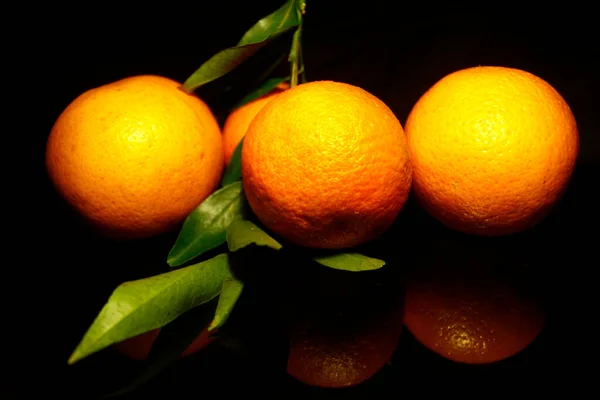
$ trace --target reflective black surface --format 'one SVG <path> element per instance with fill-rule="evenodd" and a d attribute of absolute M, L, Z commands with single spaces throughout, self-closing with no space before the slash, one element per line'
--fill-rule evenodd
<path fill-rule="evenodd" d="M 486 395 L 521 384 L 536 391 L 551 392 L 562 386 L 577 391 L 589 371 L 582 363 L 591 357 L 596 341 L 587 326 L 594 320 L 591 272 L 596 268 L 598 235 L 596 221 L 600 124 L 597 109 L 599 50 L 590 7 L 580 8 L 571 3 L 528 10 L 526 5 L 465 6 L 454 2 L 442 6 L 402 4 L 374 0 L 357 5 L 342 1 L 320 2 L 308 0 L 304 44 L 308 80 L 330 79 L 355 84 L 375 94 L 390 106 L 402 123 L 421 94 L 441 77 L 458 69 L 476 65 L 500 65 L 526 69 L 551 83 L 569 103 L 580 126 L 581 154 L 571 187 L 550 217 L 530 233 L 495 242 L 516 260 L 534 263 L 550 310 L 547 326 L 535 342 L 521 354 L 498 364 L 475 368 L 447 362 L 424 349 L 405 331 L 391 364 L 359 388 L 332 392 L 302 386 L 285 374 L 285 344 L 274 325 L 263 332 L 251 331 L 262 314 L 248 311 L 247 337 L 253 347 L 247 358 L 217 347 L 183 361 L 128 398 L 184 398 L 236 394 L 274 394 L 281 398 L 384 398 L 436 392 L 444 396 L 471 392 Z M 37 391 L 62 398 L 93 398 L 94 392 L 114 388 L 134 372 L 137 366 L 108 351 L 68 368 L 68 356 L 112 290 L 119 282 L 166 271 L 165 258 L 174 239 L 173 234 L 132 244 L 116 244 L 90 234 L 55 195 L 45 176 L 43 161 L 45 141 L 56 117 L 75 97 L 87 89 L 131 75 L 146 73 L 163 75 L 182 81 L 216 51 L 235 43 L 249 25 L 281 4 L 275 1 L 237 3 L 226 1 L 208 6 L 200 3 L 180 9 L 166 5 L 136 9 L 110 8 L 86 11 L 55 5 L 27 21 L 35 40 L 24 39 L 19 52 L 27 103 L 21 103 L 26 122 L 19 148 L 26 149 L 27 183 L 26 199 L 17 203 L 19 217 L 9 246 L 2 300 L 8 315 L 3 322 L 5 372 L 2 382 L 22 399 Z M 435 241 L 477 244 L 476 240 L 446 231 L 411 202 L 396 226 L 379 245 L 409 252 L 435 251 Z M 231 102 L 216 83 L 198 91 L 216 110 Z M 391 266 L 401 269 L 410 258 L 391 261 Z M 262 291 L 257 300 L 270 302 Z"/>

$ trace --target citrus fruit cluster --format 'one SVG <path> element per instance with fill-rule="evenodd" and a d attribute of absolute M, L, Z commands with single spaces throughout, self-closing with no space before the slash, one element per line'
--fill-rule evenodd
<path fill-rule="evenodd" d="M 213 114 L 201 99 L 180 89 L 178 82 L 155 76 L 132 77 L 88 91 L 71 103 L 57 120 L 47 141 L 47 170 L 59 193 L 93 226 L 112 236 L 142 238 L 173 230 L 197 206 L 214 191 L 240 140 L 244 138 L 241 157 L 242 181 L 245 196 L 255 216 L 270 233 L 301 248 L 346 249 L 374 241 L 390 228 L 401 212 L 411 192 L 429 214 L 449 229 L 472 235 L 495 236 L 514 234 L 532 228 L 549 213 L 566 189 L 574 169 L 579 149 L 577 125 L 567 103 L 549 83 L 528 72 L 511 68 L 486 66 L 455 71 L 437 82 L 416 102 L 403 127 L 390 108 L 374 95 L 351 84 L 329 81 L 309 82 L 292 87 L 284 86 L 232 112 L 221 131 Z M 353 327 L 333 338 L 329 333 L 345 324 L 335 318 L 291 324 L 289 374 L 304 382 L 315 386 L 336 387 L 356 385 L 379 371 L 392 356 L 403 325 L 425 346 L 452 361 L 475 364 L 494 362 L 514 355 L 530 344 L 543 328 L 543 308 L 476 262 L 468 268 L 448 268 L 443 259 L 428 261 L 433 270 L 408 277 L 402 310 L 395 309 L 368 327 Z M 144 360 L 157 333 L 153 331 L 138 339 L 118 344 L 122 352 Z M 207 337 L 192 345 L 188 354 L 209 344 Z"/>

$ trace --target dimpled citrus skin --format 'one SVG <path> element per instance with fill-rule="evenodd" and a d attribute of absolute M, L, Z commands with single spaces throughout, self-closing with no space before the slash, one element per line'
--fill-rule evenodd
<path fill-rule="evenodd" d="M 61 114 L 54 125 L 47 142 L 46 163 L 49 177 L 65 200 L 104 234 L 120 238 L 139 238 L 152 236 L 172 229 L 212 192 L 218 184 L 223 168 L 223 153 L 219 126 L 208 106 L 194 95 L 185 93 L 177 82 L 164 77 L 144 75 L 124 79 L 87 91 L 75 99 Z"/>
<path fill-rule="evenodd" d="M 410 113 L 405 125 L 414 172 L 413 181 L 414 192 L 423 207 L 433 216 L 450 228 L 467 233 L 483 235 L 503 235 L 515 233 L 530 228 L 546 216 L 565 190 L 573 172 L 579 150 L 578 132 L 575 119 L 568 105 L 558 92 L 545 81 L 525 71 L 502 67 L 474 67 L 452 73 L 440 80 L 420 98 Z"/>
<path fill-rule="evenodd" d="M 252 121 L 245 138 L 242 153 L 242 174 L 245 193 L 252 210 L 267 228 L 300 246 L 335 249 L 351 247 L 368 241 L 383 233 L 392 223 L 406 201 L 410 188 L 412 174 L 406 140 L 402 127 L 393 113 L 383 102 L 362 89 L 348 84 L 328 81 L 316 81 L 294 87 L 280 94 L 263 108 Z"/>
<path fill-rule="evenodd" d="M 270 101 L 277 95 L 290 87 L 288 83 L 282 83 L 273 90 L 265 95 L 245 104 L 231 112 L 224 123 L 222 135 L 225 161 L 225 165 L 228 165 L 235 149 L 241 140 L 245 135 L 251 122 L 258 112 Z"/>

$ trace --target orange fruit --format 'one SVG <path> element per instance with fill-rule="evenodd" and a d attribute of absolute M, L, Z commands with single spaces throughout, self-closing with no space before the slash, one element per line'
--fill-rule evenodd
<path fill-rule="evenodd" d="M 420 343 L 430 350 L 452 361 L 469 364 L 483 364 L 497 362 L 517 354 L 530 345 L 540 333 L 545 323 L 545 316 L 542 302 L 531 283 L 526 279 L 522 271 L 509 271 L 506 265 L 499 265 L 485 259 L 485 253 L 477 250 L 472 254 L 460 255 L 457 262 L 457 244 L 446 244 L 446 248 L 436 249 L 435 254 L 427 256 L 430 263 L 417 268 L 407 276 L 404 306 L 404 322 L 406 327 Z"/>
<path fill-rule="evenodd" d="M 500 67 L 475 67 L 454 72 L 441 79 L 420 98 L 411 111 L 405 125 L 414 173 L 413 180 L 414 193 L 424 209 L 446 226 L 461 232 L 483 235 L 506 235 L 530 228 L 546 216 L 565 190 L 573 172 L 579 149 L 578 129 L 573 115 L 567 103 L 552 86 L 540 78 L 522 70 Z"/>
<path fill-rule="evenodd" d="M 140 361 L 146 360 L 150 352 L 152 346 L 160 331 L 160 328 L 158 328 L 144 333 L 114 344 L 113 347 L 122 354 L 132 359 Z M 210 337 L 207 329 L 204 329 L 201 333 L 179 357 L 184 357 L 193 354 L 203 349 L 211 343 L 214 339 Z"/>
<path fill-rule="evenodd" d="M 164 77 L 145 75 L 123 79 L 85 92 L 75 99 L 60 115 L 54 125 L 47 141 L 46 162 L 49 177 L 63 198 L 101 233 L 120 238 L 142 238 L 169 231 L 178 224 L 215 189 L 219 182 L 223 167 L 222 143 L 219 126 L 209 107 L 197 97 L 181 90 L 179 83 Z"/>
<path fill-rule="evenodd" d="M 234 151 L 243 137 L 244 137 L 252 120 L 261 109 L 278 94 L 289 88 L 289 84 L 285 82 L 280 84 L 272 91 L 252 101 L 241 106 L 230 113 L 224 123 L 222 134 L 225 165 L 228 165 Z"/>
<path fill-rule="evenodd" d="M 408 196 L 411 182 L 411 168 L 405 136 L 401 125 L 391 110 L 379 99 L 361 88 L 343 83 L 328 81 L 315 81 L 294 87 L 276 96 L 256 115 L 247 132 L 242 152 L 242 173 L 244 190 L 250 206 L 260 221 L 271 231 L 300 246 L 335 249 L 346 248 L 370 241 L 384 232 L 392 223 L 402 208 Z"/>

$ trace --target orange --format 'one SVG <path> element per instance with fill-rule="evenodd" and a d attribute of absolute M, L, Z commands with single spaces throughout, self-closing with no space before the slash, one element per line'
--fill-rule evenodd
<path fill-rule="evenodd" d="M 144 75 L 124 79 L 87 91 L 75 99 L 60 115 L 54 125 L 47 141 L 46 162 L 50 179 L 64 199 L 99 231 L 117 238 L 142 238 L 169 231 L 179 223 L 217 187 L 223 168 L 223 153 L 219 126 L 209 107 L 197 97 L 181 90 L 179 83 L 164 77 Z"/>
<path fill-rule="evenodd" d="M 414 193 L 425 210 L 448 227 L 461 232 L 482 235 L 507 235 L 528 229 L 544 218 L 565 191 L 574 169 L 579 149 L 578 129 L 573 115 L 567 103 L 551 85 L 540 78 L 522 70 L 502 67 L 473 67 L 449 74 L 434 85 L 420 98 L 411 111 L 405 124 L 414 172 L 413 181 Z"/>
<path fill-rule="evenodd" d="M 243 137 L 244 137 L 251 122 L 258 112 L 270 101 L 278 94 L 289 88 L 289 84 L 285 82 L 280 84 L 272 91 L 263 96 L 243 105 L 231 112 L 225 121 L 222 134 L 225 165 L 229 164 L 230 160 L 235 149 Z"/>
<path fill-rule="evenodd" d="M 132 359 L 140 361 L 146 360 L 150 352 L 152 345 L 158 336 L 160 329 L 157 329 L 147 332 L 125 340 L 114 344 L 113 347 L 117 349 L 122 354 Z M 201 333 L 179 357 L 184 357 L 193 354 L 203 349 L 213 341 L 215 340 L 209 337 L 208 329 L 204 329 Z"/>
<path fill-rule="evenodd" d="M 445 249 L 435 249 L 436 255 L 429 255 L 430 265 L 424 265 L 409 274 L 406 284 L 404 318 L 405 326 L 421 344 L 430 350 L 452 361 L 469 364 L 483 364 L 497 362 L 518 354 L 532 343 L 540 333 L 545 323 L 545 316 L 541 299 L 523 273 L 522 267 L 517 273 L 509 271 L 506 265 L 494 265 L 493 261 L 484 259 L 486 254 L 477 249 L 472 254 L 461 255 L 460 262 L 454 262 L 457 247 L 463 249 L 461 245 L 448 243 Z"/>
<path fill-rule="evenodd" d="M 405 135 L 401 125 L 391 110 L 375 96 L 356 86 L 332 81 L 315 81 L 294 87 L 276 96 L 256 115 L 247 132 L 242 152 L 242 173 L 244 190 L 250 206 L 260 221 L 274 233 L 300 246 L 333 249 L 347 248 L 367 242 L 382 234 L 392 223 L 403 207 L 409 193 L 411 182 L 411 168 Z"/>

